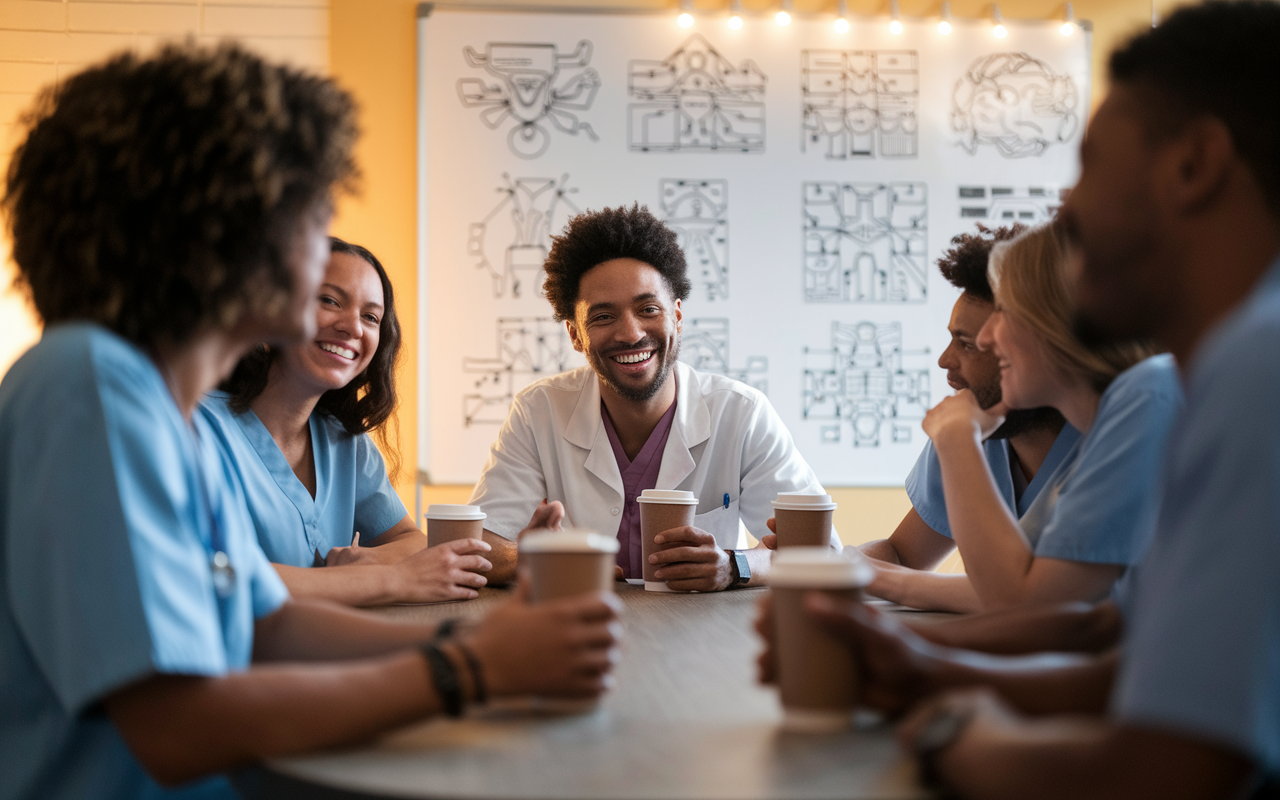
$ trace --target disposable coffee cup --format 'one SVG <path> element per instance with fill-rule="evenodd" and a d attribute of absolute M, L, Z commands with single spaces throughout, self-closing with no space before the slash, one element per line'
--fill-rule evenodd
<path fill-rule="evenodd" d="M 847 556 L 828 547 L 792 547 L 776 554 L 770 574 L 778 685 L 784 713 L 784 729 L 800 732 L 829 732 L 847 729 L 853 725 L 859 678 L 852 649 L 819 625 L 804 609 L 804 596 L 811 591 L 823 592 L 840 601 L 853 602 L 861 599 L 862 589 L 874 579 L 875 570 L 859 553 Z"/>
<path fill-rule="evenodd" d="M 829 547 L 833 525 L 833 513 L 837 506 L 829 494 L 781 493 L 773 503 L 778 550 L 793 547 Z"/>
<path fill-rule="evenodd" d="M 433 504 L 428 506 L 426 514 L 428 548 L 447 542 L 465 538 L 483 539 L 483 522 L 487 516 L 478 506 L 451 504 Z"/>
<path fill-rule="evenodd" d="M 530 578 L 530 602 L 537 603 L 592 592 L 612 592 L 614 587 L 614 567 L 619 546 L 617 539 L 588 531 L 565 530 L 528 533 L 519 543 L 520 560 L 527 565 Z"/>
<path fill-rule="evenodd" d="M 653 540 L 656 535 L 668 530 L 692 525 L 698 501 L 692 492 L 676 490 L 644 490 L 637 500 L 640 509 L 644 587 L 646 591 L 675 592 L 665 582 L 656 578 L 654 574 L 660 565 L 649 564 L 649 557 L 656 552 L 686 545 L 678 542 L 658 544 Z"/>

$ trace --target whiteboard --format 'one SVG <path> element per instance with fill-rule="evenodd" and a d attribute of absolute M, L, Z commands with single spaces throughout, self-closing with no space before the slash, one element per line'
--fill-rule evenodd
<path fill-rule="evenodd" d="M 1078 148 L 1089 107 L 1091 45 L 1087 29 L 1062 37 L 1056 22 L 1008 23 L 1008 38 L 995 39 L 988 22 L 956 20 L 948 37 L 928 21 L 905 21 L 902 34 L 892 35 L 886 20 L 855 21 L 847 34 L 835 33 L 831 18 L 798 18 L 785 28 L 758 17 L 731 31 L 723 18 L 699 18 L 690 29 L 678 27 L 673 15 L 486 11 L 436 6 L 419 19 L 420 467 L 437 483 L 474 483 L 516 391 L 536 380 L 583 364 L 538 288 L 549 239 L 576 212 L 640 202 L 674 228 L 682 239 L 694 288 L 685 305 L 681 358 L 698 369 L 727 375 L 764 390 L 809 462 L 827 486 L 901 486 L 926 439 L 919 425 L 924 412 L 950 391 L 935 361 L 949 341 L 946 325 L 957 294 L 933 265 L 953 235 L 981 223 L 1039 222 L 1054 211 L 1078 172 Z"/>

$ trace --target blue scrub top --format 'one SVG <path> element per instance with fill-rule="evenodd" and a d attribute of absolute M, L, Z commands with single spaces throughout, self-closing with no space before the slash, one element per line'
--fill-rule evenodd
<path fill-rule="evenodd" d="M 1277 262 L 1247 302 L 1203 343 L 1190 366 L 1186 408 L 1169 448 L 1157 534 L 1146 557 L 1135 570 L 1120 671 L 1112 696 L 1112 714 L 1122 722 L 1175 733 L 1227 747 L 1248 757 L 1274 776 L 1280 773 L 1280 585 L 1275 569 L 1280 560 L 1280 419 L 1275 406 L 1280 390 L 1280 266 Z"/>
<path fill-rule="evenodd" d="M 209 441 L 212 431 L 197 417 L 188 427 L 154 364 L 142 351 L 109 331 L 89 324 L 61 324 L 48 327 L 39 343 L 14 364 L 0 385 L 0 664 L 4 690 L 0 692 L 0 797 L 58 798 L 235 797 L 227 782 L 219 777 L 176 790 L 163 790 L 145 773 L 101 708 L 100 701 L 111 692 L 155 673 L 216 676 L 248 667 L 255 619 L 275 611 L 288 597 L 287 591 L 258 546 L 235 474 Z M 215 524 L 236 572 L 235 588 L 226 600 L 216 597 L 210 566 Z"/>
<path fill-rule="evenodd" d="M 1173 422 L 1183 406 L 1183 393 L 1172 356 L 1160 355 L 1146 359 L 1117 376 L 1102 395 L 1093 425 L 1080 443 L 1079 456 L 1071 467 L 1058 474 L 1020 521 L 1037 557 L 1128 566 L 1139 562 L 1153 534 L 1160 489 L 1160 474 Z"/>
<path fill-rule="evenodd" d="M 1016 500 L 1007 440 L 989 439 L 983 443 L 984 454 L 1005 505 L 1020 518 L 1026 513 L 1045 486 L 1050 484 L 1058 474 L 1070 467 L 1077 458 L 1080 433 L 1068 423 L 1063 426 L 1039 470 Z M 940 462 L 933 442 L 928 441 L 906 481 L 906 490 L 914 508 L 924 522 L 937 532 L 950 538 L 951 534 L 947 513 Z"/>
<path fill-rule="evenodd" d="M 351 436 L 333 416 L 318 410 L 309 419 L 316 473 L 316 495 L 314 499 L 295 474 L 269 432 L 251 409 L 240 415 L 231 411 L 226 393 L 213 392 L 201 403 L 200 410 L 206 421 L 217 431 L 217 442 L 240 473 L 260 545 L 273 563 L 302 567 L 322 564 L 331 547 L 350 546 L 355 531 L 359 531 L 366 543 L 398 524 L 408 513 L 388 480 L 384 461 L 368 435 Z"/>

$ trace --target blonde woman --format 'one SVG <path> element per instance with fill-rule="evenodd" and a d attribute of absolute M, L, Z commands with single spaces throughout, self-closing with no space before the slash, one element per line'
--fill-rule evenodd
<path fill-rule="evenodd" d="M 879 596 L 915 607 L 956 611 L 988 610 L 1038 603 L 1103 599 L 1141 553 L 1152 530 L 1160 463 L 1171 424 L 1183 401 L 1173 359 L 1140 345 L 1087 347 L 1072 335 L 1070 301 L 1065 280 L 1066 246 L 1060 226 L 1049 223 L 996 246 L 990 255 L 989 274 L 997 307 L 982 329 L 976 344 L 998 356 L 1003 402 L 984 411 L 968 389 L 942 400 L 925 418 L 924 427 L 939 455 L 949 525 L 965 564 L 967 575 L 948 575 L 883 566 L 871 591 Z M 1083 435 L 1072 463 L 1058 470 L 1019 523 L 1002 501 L 980 445 L 1000 425 L 1007 410 L 1043 406 L 1055 407 Z"/>

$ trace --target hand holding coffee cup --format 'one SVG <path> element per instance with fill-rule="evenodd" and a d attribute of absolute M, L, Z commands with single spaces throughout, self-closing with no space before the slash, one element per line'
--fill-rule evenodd
<path fill-rule="evenodd" d="M 850 557 L 826 547 L 789 547 L 778 552 L 771 571 L 772 620 L 770 629 L 773 634 L 773 664 L 765 666 L 773 667 L 784 711 L 784 727 L 790 730 L 812 732 L 840 730 L 851 726 L 859 694 L 857 661 L 854 650 L 811 616 L 806 609 L 805 596 L 811 592 L 820 592 L 835 603 L 852 604 L 861 601 L 862 589 L 874 578 L 874 569 L 859 555 Z"/>
<path fill-rule="evenodd" d="M 683 541 L 655 542 L 655 537 L 660 533 L 680 528 L 691 528 L 697 507 L 698 500 L 692 492 L 675 490 L 644 490 L 637 500 L 640 510 L 644 587 L 646 591 L 669 592 L 677 591 L 656 575 L 660 565 L 651 562 L 650 557 L 659 551 L 686 546 Z"/>
<path fill-rule="evenodd" d="M 483 539 L 483 523 L 487 516 L 478 506 L 451 504 L 430 504 L 425 515 L 427 526 L 428 547 L 436 546 L 445 542 L 464 538 Z"/>

